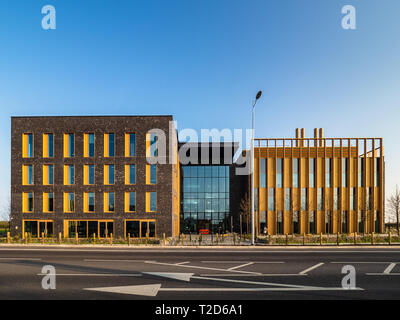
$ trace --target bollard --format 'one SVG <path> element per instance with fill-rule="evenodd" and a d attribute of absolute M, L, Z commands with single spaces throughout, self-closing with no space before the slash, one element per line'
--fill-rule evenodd
<path fill-rule="evenodd" d="M 357 232 L 354 232 L 354 245 L 358 244 L 357 243 Z"/>
<path fill-rule="evenodd" d="M 389 232 L 389 245 L 391 245 L 391 232 Z"/>
<path fill-rule="evenodd" d="M 75 237 L 76 244 L 78 244 L 78 232 L 77 234 L 76 232 Z"/>
<path fill-rule="evenodd" d="M 41 235 L 42 239 L 42 244 L 44 244 L 44 233 L 43 231 Z"/>
<path fill-rule="evenodd" d="M 219 240 L 219 236 L 217 232 L 216 237 L 216 245 L 218 245 Z"/>
<path fill-rule="evenodd" d="M 323 243 L 322 239 L 323 241 L 322 231 L 320 234 L 320 244 L 322 247 L 322 241 Z"/>
<path fill-rule="evenodd" d="M 285 234 L 286 238 L 285 242 L 287 247 L 288 245 L 288 235 L 286 232 L 286 236 Z"/>
<path fill-rule="evenodd" d="M 340 245 L 339 232 L 337 232 L 337 245 L 339 246 Z"/>
<path fill-rule="evenodd" d="M 93 233 L 93 243 L 95 246 L 96 242 L 96 235 L 97 234 Z"/>
<path fill-rule="evenodd" d="M 163 239 L 164 247 L 166 244 L 166 236 L 164 232 L 163 234 Z"/>
<path fill-rule="evenodd" d="M 236 246 L 236 235 L 234 232 L 233 237 L 234 246 Z"/>
<path fill-rule="evenodd" d="M 128 238 L 127 236 L 128 242 L 128 246 L 130 246 L 130 233 L 128 233 Z"/>
<path fill-rule="evenodd" d="M 303 233 L 303 247 L 305 244 L 305 233 Z"/>
<path fill-rule="evenodd" d="M 61 245 L 62 239 L 61 232 L 59 232 L 58 239 L 59 244 Z"/>
<path fill-rule="evenodd" d="M 28 244 L 28 235 L 25 231 L 25 244 Z"/>
<path fill-rule="evenodd" d="M 113 242 L 113 235 L 114 234 L 110 233 L 110 243 L 112 246 Z"/>
<path fill-rule="evenodd" d="M 11 242 L 10 236 L 10 232 L 7 232 L 7 243 L 10 244 Z"/>
<path fill-rule="evenodd" d="M 371 237 L 371 245 L 374 245 L 374 232 L 372 232 Z"/>

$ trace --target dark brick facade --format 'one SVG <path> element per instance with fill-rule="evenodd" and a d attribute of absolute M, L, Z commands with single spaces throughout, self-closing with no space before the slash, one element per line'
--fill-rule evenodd
<path fill-rule="evenodd" d="M 21 236 L 22 224 L 23 219 L 54 220 L 54 235 L 60 232 L 64 235 L 63 224 L 64 219 L 89 220 L 109 219 L 114 221 L 114 237 L 124 237 L 124 219 L 156 219 L 156 233 L 159 238 L 164 233 L 169 237 L 178 231 L 173 229 L 173 216 L 177 215 L 179 220 L 179 212 L 173 212 L 173 171 L 173 164 L 157 164 L 157 185 L 146 185 L 146 133 L 150 130 L 156 128 L 163 130 L 167 139 L 166 150 L 168 156 L 170 147 L 169 138 L 169 127 L 173 116 L 101 116 L 67 117 L 13 117 L 11 121 L 11 234 Z M 34 139 L 34 158 L 22 158 L 22 133 L 33 133 Z M 83 158 L 83 133 L 95 133 L 95 156 L 91 158 Z M 71 158 L 63 158 L 63 137 L 64 133 L 75 133 L 75 156 Z M 43 133 L 54 133 L 54 158 L 43 158 Z M 104 158 L 104 133 L 115 133 L 115 157 Z M 136 156 L 131 158 L 125 157 L 125 133 L 136 133 Z M 75 186 L 63 185 L 63 164 L 75 164 Z M 124 213 L 124 192 L 136 191 L 136 213 Z M 22 185 L 22 164 L 32 164 L 34 168 L 34 185 L 28 186 Z M 145 204 L 145 192 L 157 191 L 157 213 L 146 213 Z M 95 164 L 95 184 L 89 186 L 83 184 L 83 164 Z M 34 192 L 34 213 L 22 213 L 22 192 Z M 83 213 L 83 192 L 95 192 L 95 213 Z M 105 213 L 103 209 L 103 192 L 115 192 L 115 213 Z M 75 192 L 75 213 L 64 213 L 63 202 L 63 192 Z M 43 186 L 43 164 L 54 164 L 54 185 L 48 186 Z M 115 185 L 104 185 L 103 169 L 105 164 L 115 164 Z M 125 185 L 125 164 L 136 164 L 136 185 Z M 43 192 L 54 192 L 54 213 L 43 213 Z"/>

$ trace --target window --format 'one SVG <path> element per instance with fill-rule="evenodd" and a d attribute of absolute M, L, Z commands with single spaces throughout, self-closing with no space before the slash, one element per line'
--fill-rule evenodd
<path fill-rule="evenodd" d="M 54 165 L 43 165 L 43 185 L 53 185 L 54 183 Z"/>
<path fill-rule="evenodd" d="M 276 180 L 277 186 L 277 188 L 282 188 L 282 183 L 283 179 L 282 178 L 283 164 L 283 160 L 282 158 L 278 158 L 277 161 L 277 173 L 276 177 L 277 181 Z"/>
<path fill-rule="evenodd" d="M 94 185 L 95 181 L 95 166 L 93 165 L 84 165 L 84 185 Z"/>
<path fill-rule="evenodd" d="M 342 160 L 342 187 L 347 187 L 347 160 L 348 159 L 344 158 Z"/>
<path fill-rule="evenodd" d="M 64 165 L 64 185 L 72 185 L 75 183 L 74 178 L 74 165 Z"/>
<path fill-rule="evenodd" d="M 315 226 L 315 211 L 310 211 L 309 214 L 309 233 L 314 234 L 316 233 Z"/>
<path fill-rule="evenodd" d="M 283 234 L 283 213 L 282 211 L 278 211 L 277 214 L 277 234 Z"/>
<path fill-rule="evenodd" d="M 125 136 L 125 156 L 128 157 L 134 157 L 136 152 L 136 137 L 135 133 L 126 133 Z"/>
<path fill-rule="evenodd" d="M 70 213 L 75 211 L 75 194 L 71 192 L 69 193 L 64 193 L 64 212 Z"/>
<path fill-rule="evenodd" d="M 359 233 L 363 233 L 365 232 L 364 227 L 364 218 L 363 211 L 359 210 L 361 211 L 358 211 L 358 231 Z"/>
<path fill-rule="evenodd" d="M 157 182 L 157 168 L 155 164 L 151 165 L 146 165 L 146 183 L 149 184 L 156 184 Z"/>
<path fill-rule="evenodd" d="M 94 157 L 95 149 L 95 137 L 94 133 L 85 133 L 84 136 L 84 157 Z"/>
<path fill-rule="evenodd" d="M 379 211 L 374 211 L 374 232 L 379 232 Z"/>
<path fill-rule="evenodd" d="M 132 184 L 132 185 L 136 184 L 136 174 L 135 165 L 133 164 L 129 165 L 125 165 L 125 184 Z"/>
<path fill-rule="evenodd" d="M 54 157 L 54 137 L 52 133 L 46 133 L 44 134 L 43 135 L 43 158 L 50 158 Z"/>
<path fill-rule="evenodd" d="M 274 211 L 275 209 L 275 189 L 273 188 L 269 188 L 268 191 L 268 210 L 270 211 Z"/>
<path fill-rule="evenodd" d="M 374 186 L 377 187 L 379 186 L 379 179 L 380 165 L 379 158 L 374 158 Z"/>
<path fill-rule="evenodd" d="M 371 195 L 372 195 L 372 187 L 371 189 L 370 187 L 366 189 L 366 209 L 369 210 L 371 209 L 372 205 L 372 201 L 373 199 Z"/>
<path fill-rule="evenodd" d="M 294 211 L 293 214 L 293 233 L 295 234 L 299 234 L 299 211 Z"/>
<path fill-rule="evenodd" d="M 355 210 L 355 205 L 356 207 L 355 203 L 356 197 L 355 198 L 356 188 L 351 188 L 350 191 L 350 210 Z"/>
<path fill-rule="evenodd" d="M 301 188 L 301 210 L 305 211 L 306 209 L 307 211 L 307 189 L 305 188 Z"/>
<path fill-rule="evenodd" d="M 149 157 L 154 157 L 158 156 L 157 140 L 157 135 L 156 135 L 152 133 L 146 135 L 146 155 Z"/>
<path fill-rule="evenodd" d="M 155 220 L 137 220 L 129 221 L 128 219 L 125 223 L 125 236 L 128 237 L 128 236 L 134 238 L 142 238 L 147 237 L 151 238 L 156 236 L 156 224 Z"/>
<path fill-rule="evenodd" d="M 317 210 L 323 210 L 323 208 L 324 200 L 323 202 L 324 197 L 323 190 L 322 188 L 318 188 L 317 191 Z"/>
<path fill-rule="evenodd" d="M 326 187 L 331 187 L 331 177 L 332 163 L 332 159 L 328 158 L 325 161 L 325 179 Z"/>
<path fill-rule="evenodd" d="M 313 158 L 309 159 L 309 187 L 313 188 L 314 186 L 315 188 L 315 160 L 316 159 Z"/>
<path fill-rule="evenodd" d="M 65 158 L 74 157 L 75 146 L 74 141 L 74 134 L 64 134 L 64 156 Z"/>
<path fill-rule="evenodd" d="M 263 158 L 261 159 L 260 160 L 260 188 L 266 188 L 266 160 L 268 159 Z"/>
<path fill-rule="evenodd" d="M 29 193 L 23 193 L 23 212 L 26 213 L 30 213 L 34 211 L 34 196 L 32 192 L 27 192 Z"/>
<path fill-rule="evenodd" d="M 260 214 L 260 233 L 265 233 L 265 229 L 267 225 L 266 222 L 266 211 L 261 211 Z"/>
<path fill-rule="evenodd" d="M 104 156 L 107 157 L 114 157 L 115 155 L 115 134 L 113 133 L 106 133 L 104 136 Z"/>
<path fill-rule="evenodd" d="M 291 189 L 289 188 L 285 188 L 285 200 L 284 207 L 286 208 L 283 208 L 287 211 L 291 210 Z"/>
<path fill-rule="evenodd" d="M 107 185 L 113 185 L 115 182 L 115 169 L 114 165 L 105 165 L 104 168 L 104 184 Z"/>
<path fill-rule="evenodd" d="M 31 237 L 37 238 L 42 236 L 42 233 L 45 237 L 49 237 L 53 236 L 53 221 L 41 220 L 37 220 L 33 221 L 29 220 L 23 220 L 23 231 L 22 229 L 23 234 L 27 233 L 31 235 Z"/>
<path fill-rule="evenodd" d="M 135 192 L 126 192 L 125 195 L 125 212 L 135 212 L 136 210 L 136 201 Z"/>
<path fill-rule="evenodd" d="M 342 233 L 348 233 L 348 211 L 342 211 Z"/>
<path fill-rule="evenodd" d="M 22 150 L 22 154 L 23 158 L 29 158 L 33 157 L 33 134 L 31 133 L 24 133 L 22 139 L 23 137 Z"/>
<path fill-rule="evenodd" d="M 115 210 L 115 193 L 113 192 L 109 192 L 111 193 L 104 193 L 104 212 L 114 212 Z"/>
<path fill-rule="evenodd" d="M 22 184 L 25 185 L 33 185 L 33 165 L 23 165 L 22 170 L 22 177 L 23 179 Z"/>
<path fill-rule="evenodd" d="M 153 212 L 157 211 L 157 193 L 155 192 L 146 192 L 146 212 Z"/>
<path fill-rule="evenodd" d="M 334 210 L 338 210 L 340 206 L 340 189 L 338 188 L 334 188 Z"/>
<path fill-rule="evenodd" d="M 330 232 L 331 234 L 331 211 L 326 211 L 325 216 L 325 233 L 329 234 Z"/>
<path fill-rule="evenodd" d="M 43 193 L 43 212 L 47 213 L 52 212 L 54 212 L 54 193 Z"/>
<path fill-rule="evenodd" d="M 114 223 L 112 221 L 104 220 L 98 220 L 100 221 L 92 220 L 88 221 L 82 220 L 73 221 L 69 220 L 65 220 L 65 224 L 68 228 L 68 237 L 74 238 L 77 234 L 78 238 L 92 238 L 93 236 L 97 236 L 101 238 L 106 238 L 110 237 L 113 232 L 114 227 Z"/>
<path fill-rule="evenodd" d="M 89 193 L 84 193 L 84 212 L 89 213 L 91 213 L 95 211 L 95 196 L 94 192 L 87 192 Z"/>
<path fill-rule="evenodd" d="M 293 158 L 293 187 L 297 188 L 299 185 L 299 159 L 295 158 Z"/>
<path fill-rule="evenodd" d="M 358 185 L 359 187 L 363 187 L 364 185 L 364 160 L 363 158 L 359 158 L 358 161 Z"/>

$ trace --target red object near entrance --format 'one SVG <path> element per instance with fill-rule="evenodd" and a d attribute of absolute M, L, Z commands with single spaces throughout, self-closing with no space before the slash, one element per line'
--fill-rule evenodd
<path fill-rule="evenodd" d="M 209 229 L 201 229 L 200 228 L 199 233 L 203 235 L 208 235 L 209 233 Z"/>

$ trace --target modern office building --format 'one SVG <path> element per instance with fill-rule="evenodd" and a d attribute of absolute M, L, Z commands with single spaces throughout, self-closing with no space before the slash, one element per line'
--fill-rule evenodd
<path fill-rule="evenodd" d="M 96 116 L 68 117 L 11 117 L 11 234 L 20 236 L 29 233 L 34 237 L 44 235 L 53 236 L 61 233 L 64 238 L 81 237 L 108 237 L 112 234 L 118 238 L 130 236 L 134 238 L 176 236 L 180 233 L 208 233 L 239 232 L 249 219 L 249 208 L 250 180 L 249 174 L 238 174 L 237 169 L 247 164 L 237 165 L 233 159 L 239 143 L 179 143 L 172 116 Z M 324 138 L 322 129 L 314 131 L 314 138 L 304 138 L 304 129 L 296 129 L 296 138 L 255 139 L 255 153 L 254 184 L 256 233 L 281 234 L 375 232 L 382 232 L 384 227 L 384 162 L 382 138 Z"/>
<path fill-rule="evenodd" d="M 26 232 L 35 237 L 43 233 L 49 236 L 61 234 L 65 237 L 93 237 L 108 237 L 111 233 L 116 237 L 139 237 L 173 236 L 179 234 L 179 188 L 179 163 L 150 164 L 148 159 L 156 156 L 158 140 L 149 131 L 156 128 L 165 133 L 166 154 L 177 155 L 178 149 L 176 130 L 173 126 L 172 116 L 89 116 L 87 117 L 11 117 L 11 235 L 22 235 Z"/>
<path fill-rule="evenodd" d="M 258 234 L 266 232 L 270 234 L 288 234 L 351 233 L 356 232 L 360 233 L 383 232 L 384 226 L 384 171 L 385 167 L 382 138 L 324 138 L 322 129 L 314 129 L 314 138 L 305 138 L 304 129 L 296 129 L 296 138 L 266 139 L 256 139 L 254 151 L 255 163 L 254 185 L 256 226 Z"/>

